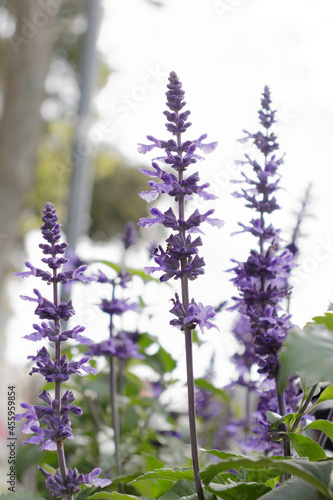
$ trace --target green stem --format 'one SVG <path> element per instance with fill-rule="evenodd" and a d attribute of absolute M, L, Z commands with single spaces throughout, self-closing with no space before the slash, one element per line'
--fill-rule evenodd
<path fill-rule="evenodd" d="M 318 444 L 323 448 L 325 447 L 328 436 L 323 432 L 322 431 L 318 440 Z M 333 414 L 333 408 L 331 408 L 328 415 L 327 420 L 328 421 L 330 422 L 332 420 Z"/>
<path fill-rule="evenodd" d="M 286 410 L 284 392 L 280 393 L 276 388 L 278 402 L 279 412 L 282 417 L 286 414 Z M 290 442 L 287 436 L 286 436 L 284 440 L 284 456 L 286 457 L 290 457 L 291 455 L 291 451 Z M 284 431 L 287 432 L 288 430 L 286 425 L 284 423 Z M 286 479 L 291 476 L 286 474 L 285 474 Z"/>
<path fill-rule="evenodd" d="M 316 385 L 312 386 L 307 397 L 301 407 L 299 411 L 299 415 L 294 422 L 291 429 L 291 432 L 295 432 L 310 403 L 317 388 L 318 384 L 314 384 Z"/>

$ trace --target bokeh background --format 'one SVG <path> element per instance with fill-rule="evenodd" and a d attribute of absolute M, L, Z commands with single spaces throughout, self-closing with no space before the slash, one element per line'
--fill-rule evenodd
<path fill-rule="evenodd" d="M 236 140 L 244 136 L 243 129 L 256 132 L 258 127 L 257 113 L 264 85 L 269 85 L 277 115 L 276 131 L 285 163 L 281 170 L 280 210 L 273 220 L 286 240 L 290 239 L 302 201 L 311 184 L 311 193 L 307 211 L 310 216 L 303 220 L 299 264 L 294 274 L 291 310 L 295 324 L 302 326 L 315 315 L 324 313 L 333 297 L 333 172 L 332 157 L 333 71 L 332 67 L 333 37 L 332 29 L 333 5 L 330 0 L 315 2 L 308 0 L 150 0 L 0 0 L 0 13 L 0 302 L 1 384 L 5 391 L 8 383 L 23 383 L 26 377 L 25 359 L 34 347 L 20 338 L 30 332 L 33 316 L 31 304 L 20 302 L 19 294 L 28 295 L 36 284 L 11 277 L 12 273 L 23 269 L 25 260 L 31 260 L 36 266 L 41 256 L 38 248 L 41 211 L 46 202 L 51 201 L 56 207 L 68 241 L 82 259 L 104 258 L 117 262 L 120 257 L 118 237 L 127 221 L 147 216 L 147 205 L 136 193 L 146 189 L 147 178 L 138 172 L 138 166 L 148 166 L 151 160 L 137 153 L 137 143 L 144 142 L 147 133 L 163 139 L 168 137 L 164 125 L 165 94 L 168 74 L 175 70 L 182 80 L 193 124 L 187 135 L 194 139 L 207 132 L 209 140 L 220 142 L 217 150 L 199 165 L 202 180 L 209 183 L 218 200 L 209 205 L 226 224 L 221 230 L 207 229 L 203 248 L 206 264 L 206 275 L 193 284 L 192 291 L 197 300 L 215 305 L 230 298 L 234 293 L 227 270 L 232 266 L 231 259 L 244 259 L 253 245 L 250 237 L 231 234 L 237 230 L 239 221 L 246 223 L 252 216 L 232 194 L 235 188 L 232 181 L 240 179 L 241 167 L 234 162 L 252 149 Z M 206 332 L 195 370 L 201 375 L 213 351 L 222 385 L 233 375 L 228 359 L 236 347 L 230 332 L 233 318 L 231 313 L 224 312 L 216 319 L 220 332 Z M 184 350 L 180 333 L 168 326 L 172 289 L 167 286 L 156 289 L 153 285 L 145 298 L 152 315 L 148 327 L 180 361 Z M 87 326 L 87 335 L 104 336 L 94 310 L 98 298 L 93 288 L 76 291 L 77 321 Z M 140 268 L 148 264 L 148 248 L 155 241 L 161 242 L 166 236 L 158 231 L 141 230 L 141 245 L 131 254 L 132 264 Z"/>

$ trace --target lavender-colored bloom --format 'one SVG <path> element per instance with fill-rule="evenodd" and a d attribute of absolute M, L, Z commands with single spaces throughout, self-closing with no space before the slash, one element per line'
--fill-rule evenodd
<path fill-rule="evenodd" d="M 141 218 L 138 225 L 148 228 L 157 224 L 161 224 L 176 232 L 167 239 L 167 249 L 165 250 L 160 246 L 153 251 L 154 259 L 157 266 L 148 266 L 143 269 L 148 275 L 157 271 L 161 272 L 160 281 L 167 281 L 171 279 L 193 280 L 204 273 L 205 262 L 198 254 L 198 246 L 203 245 L 200 238 L 192 239 L 191 233 L 202 232 L 199 227 L 203 221 L 220 228 L 223 224 L 219 219 L 210 218 L 214 209 L 202 214 L 197 210 L 188 218 L 184 218 L 184 204 L 186 200 L 191 200 L 195 194 L 207 201 L 216 197 L 207 190 L 209 183 L 200 184 L 199 173 L 195 172 L 185 177 L 184 173 L 190 166 L 203 159 L 198 150 L 208 153 L 214 150 L 217 143 L 205 143 L 206 133 L 196 140 L 182 142 L 181 135 L 192 125 L 187 121 L 190 112 L 182 110 L 186 104 L 184 100 L 184 92 L 176 72 L 171 72 L 169 78 L 168 89 L 166 93 L 168 110 L 164 112 L 167 119 L 166 128 L 175 138 L 167 141 L 157 139 L 152 136 L 146 138 L 152 143 L 148 145 L 139 144 L 138 151 L 145 154 L 155 148 L 162 149 L 165 154 L 154 159 L 152 166 L 153 170 L 139 169 L 143 174 L 156 179 L 147 183 L 151 189 L 140 194 L 146 201 L 150 202 L 158 198 L 159 194 L 166 194 L 174 198 L 179 205 L 179 215 L 177 216 L 171 207 L 163 213 L 158 208 L 151 208 L 150 212 L 153 217 Z M 171 312 L 178 317 L 170 323 L 182 329 L 195 325 L 211 327 L 213 325 L 207 320 L 214 316 L 213 308 L 198 305 L 193 301 L 183 309 L 178 297 Z M 168 166 L 172 171 L 165 171 L 159 164 Z"/>
<path fill-rule="evenodd" d="M 103 312 L 112 315 L 121 315 L 130 310 L 135 312 L 139 312 L 140 308 L 138 303 L 129 303 L 129 299 L 115 299 L 117 298 L 111 300 L 103 299 L 99 306 Z"/>
<path fill-rule="evenodd" d="M 171 300 L 173 300 L 174 305 L 170 312 L 178 318 L 170 321 L 170 324 L 179 328 L 183 330 L 186 328 L 194 329 L 198 325 L 203 332 L 204 327 L 209 329 L 213 327 L 217 329 L 219 328 L 208 320 L 215 316 L 215 312 L 213 306 L 205 306 L 204 307 L 202 303 L 196 304 L 193 298 L 191 302 L 188 307 L 188 312 L 180 301 L 177 292 L 175 295 L 176 298 Z"/>
<path fill-rule="evenodd" d="M 64 441 L 67 439 L 74 439 L 71 427 L 71 423 L 67 414 L 62 415 L 58 414 L 54 416 L 46 415 L 43 420 L 43 424 L 47 427 L 42 429 L 38 426 L 31 426 L 31 430 L 37 434 L 23 442 L 23 444 L 27 444 L 27 443 L 40 445 L 39 451 L 46 450 L 53 451 L 57 450 L 57 442 Z"/>
<path fill-rule="evenodd" d="M 76 326 L 72 329 L 61 331 L 59 325 L 54 325 L 50 322 L 51 323 L 42 322 L 40 326 L 36 324 L 33 324 L 34 332 L 30 334 L 23 337 L 23 338 L 34 341 L 43 340 L 41 339 L 46 338 L 52 342 L 60 342 L 67 341 L 69 338 L 81 343 L 82 344 L 90 344 L 94 343 L 90 339 L 79 334 L 86 329 L 81 326 Z"/>
<path fill-rule="evenodd" d="M 277 354 L 291 326 L 289 315 L 282 312 L 281 307 L 281 301 L 287 296 L 288 292 L 286 281 L 294 264 L 293 255 L 288 249 L 280 250 L 279 246 L 280 242 L 279 231 L 271 225 L 266 225 L 265 217 L 280 207 L 276 203 L 275 195 L 279 181 L 277 169 L 283 162 L 283 158 L 278 159 L 270 153 L 278 149 L 276 136 L 268 131 L 275 121 L 275 112 L 270 109 L 271 104 L 269 89 L 265 87 L 262 99 L 262 108 L 259 113 L 260 122 L 266 131 L 264 136 L 262 132 L 254 134 L 247 133 L 247 137 L 241 141 L 253 140 L 254 144 L 263 155 L 263 166 L 248 156 L 243 164 L 251 166 L 254 174 L 251 178 L 244 174 L 242 183 L 246 185 L 236 196 L 244 198 L 247 202 L 246 206 L 258 212 L 261 217 L 253 219 L 248 226 L 241 224 L 244 232 L 249 232 L 257 237 L 259 249 L 251 251 L 248 259 L 245 263 L 237 262 L 237 266 L 233 270 L 236 276 L 232 280 L 240 291 L 240 297 L 236 298 L 236 306 L 241 314 L 248 316 L 251 329 L 255 331 L 254 340 L 254 351 L 256 355 L 260 373 L 264 373 L 273 379 L 276 375 L 278 370 Z"/>
<path fill-rule="evenodd" d="M 112 483 L 107 479 L 101 479 L 97 477 L 101 472 L 101 468 L 95 468 L 90 474 L 79 474 L 76 468 L 67 470 L 65 478 L 62 477 L 58 470 L 53 474 L 46 471 L 43 467 L 38 467 L 46 479 L 46 485 L 53 498 L 68 498 L 68 496 L 80 492 L 80 485 L 84 484 L 102 487 L 105 487 Z"/>
<path fill-rule="evenodd" d="M 14 274 L 22 278 L 33 276 L 38 277 L 52 285 L 52 300 L 45 298 L 38 290 L 34 289 L 36 297 L 22 296 L 24 300 L 37 303 L 35 313 L 42 321 L 41 325 L 33 324 L 34 332 L 24 337 L 30 340 L 37 341 L 46 339 L 55 344 L 55 360 L 46 348 L 42 347 L 35 356 L 27 356 L 36 362 L 36 366 L 32 368 L 30 374 L 39 373 L 49 382 L 55 384 L 55 399 L 51 398 L 50 394 L 44 390 L 39 396 L 45 405 L 32 405 L 25 403 L 20 404 L 27 412 L 17 415 L 16 420 L 27 419 L 21 431 L 28 434 L 35 433 L 23 443 L 40 444 L 40 450 L 57 450 L 59 466 L 63 472 L 56 471 L 52 480 L 48 474 L 46 484 L 54 498 L 68 497 L 68 493 L 71 489 L 69 476 L 71 469 L 67 472 L 66 460 L 63 447 L 65 441 L 73 438 L 69 413 L 80 415 L 83 411 L 77 406 L 73 405 L 74 399 L 73 392 L 67 391 L 61 395 L 61 383 L 69 379 L 70 375 L 78 373 L 82 370 L 88 373 L 96 373 L 95 369 L 85 364 L 91 359 L 87 356 L 78 361 L 67 361 L 66 355 L 61 356 L 61 344 L 70 338 L 86 344 L 91 344 L 91 340 L 79 334 L 84 331 L 84 327 L 78 326 L 66 330 L 62 330 L 61 322 L 69 320 L 75 313 L 71 300 L 67 302 L 59 302 L 58 283 L 66 284 L 70 281 L 76 280 L 87 283 L 92 282 L 94 278 L 85 277 L 82 273 L 86 270 L 86 266 L 82 265 L 76 269 L 61 272 L 61 268 L 69 261 L 63 255 L 68 243 L 58 243 L 61 237 L 60 228 L 56 211 L 51 203 L 46 203 L 42 218 L 44 223 L 41 227 L 42 236 L 48 242 L 39 245 L 46 257 L 42 258 L 42 262 L 47 265 L 50 271 L 45 271 L 35 267 L 27 261 L 26 265 L 30 271 Z M 88 475 L 82 476 L 82 483 L 95 482 L 89 480 Z M 53 487 L 57 482 L 59 489 Z M 95 476 L 96 469 L 90 474 Z M 101 480 L 101 485 L 109 484 L 105 483 Z"/>
<path fill-rule="evenodd" d="M 125 250 L 126 250 L 136 243 L 138 235 L 138 233 L 135 225 L 133 221 L 129 221 L 125 226 L 121 239 L 124 245 Z"/>
<path fill-rule="evenodd" d="M 50 356 L 50 355 L 44 346 L 42 349 L 38 351 L 36 356 L 28 356 L 28 359 L 36 360 L 37 367 L 32 368 L 30 374 L 39 373 L 43 375 L 47 382 L 51 382 L 52 383 L 58 381 L 63 382 L 69 379 L 70 375 L 76 373 L 80 373 L 81 369 L 88 373 L 92 373 L 96 374 L 97 372 L 94 368 L 84 365 L 89 361 L 90 357 L 85 357 L 77 362 L 72 361 L 68 363 L 66 355 L 63 355 L 61 359 L 53 361 Z"/>
<path fill-rule="evenodd" d="M 121 331 L 115 336 L 113 336 L 106 340 L 99 343 L 93 344 L 87 352 L 88 356 L 114 356 L 123 359 L 128 359 L 133 358 L 142 359 L 145 357 L 139 353 L 138 354 L 139 345 L 135 343 L 137 339 L 134 340 L 129 332 Z"/>

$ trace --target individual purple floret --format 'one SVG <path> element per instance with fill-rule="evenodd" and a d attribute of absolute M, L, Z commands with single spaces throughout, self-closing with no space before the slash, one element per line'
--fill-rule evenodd
<path fill-rule="evenodd" d="M 68 361 L 66 354 L 61 355 L 61 349 L 62 343 L 70 339 L 86 344 L 92 344 L 91 340 L 81 335 L 85 328 L 80 325 L 69 329 L 63 329 L 63 323 L 68 321 L 75 313 L 71 300 L 64 302 L 59 302 L 59 284 L 66 284 L 70 281 L 92 282 L 94 278 L 85 277 L 82 273 L 86 270 L 86 266 L 82 264 L 79 268 L 69 271 L 61 272 L 62 267 L 69 260 L 63 256 L 68 243 L 58 243 L 61 237 L 60 228 L 56 211 L 51 203 L 46 203 L 42 218 L 44 223 L 41 227 L 42 236 L 48 242 L 39 245 L 44 255 L 49 256 L 42 258 L 42 262 L 49 267 L 49 271 L 37 268 L 26 261 L 29 271 L 14 274 L 21 278 L 35 276 L 51 285 L 51 298 L 45 298 L 37 288 L 33 290 L 36 297 L 20 296 L 25 300 L 37 303 L 35 314 L 42 320 L 41 324 L 33 324 L 34 332 L 24 337 L 29 340 L 36 341 L 46 339 L 53 344 L 54 348 L 51 353 L 45 346 L 40 349 L 35 356 L 28 356 L 28 359 L 35 361 L 36 365 L 31 370 L 30 374 L 39 373 L 50 383 L 54 383 L 55 394 L 54 399 L 44 390 L 39 396 L 45 405 L 31 405 L 25 402 L 20 405 L 28 411 L 17 416 L 17 420 L 27 419 L 21 430 L 25 433 L 34 435 L 26 440 L 24 444 L 28 443 L 40 445 L 40 450 L 53 450 L 57 452 L 59 467 L 52 479 L 50 474 L 46 473 L 47 480 L 46 485 L 54 498 L 71 498 L 72 493 L 78 491 L 77 485 L 89 482 L 85 480 L 90 475 L 82 476 L 77 476 L 77 471 L 67 470 L 64 449 L 64 444 L 67 439 L 73 439 L 69 414 L 81 415 L 82 411 L 79 407 L 72 405 L 74 401 L 73 393 L 67 390 L 63 395 L 61 391 L 61 384 L 69 379 L 72 374 L 84 372 L 89 373 L 97 373 L 95 369 L 86 364 L 90 358 L 86 356 L 77 361 Z M 81 478 L 75 484 L 74 490 L 72 486 L 76 477 Z M 100 480 L 102 485 L 107 485 L 111 482 Z M 96 468 L 91 474 L 95 474 Z M 58 484 L 59 488 L 54 487 Z"/>

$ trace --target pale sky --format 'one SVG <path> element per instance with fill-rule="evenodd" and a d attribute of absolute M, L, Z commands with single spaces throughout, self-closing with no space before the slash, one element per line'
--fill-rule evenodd
<path fill-rule="evenodd" d="M 333 7 L 332 1 L 285 0 L 165 0 L 161 9 L 143 0 L 104 0 L 104 11 L 98 46 L 104 60 L 113 70 L 105 88 L 97 94 L 94 104 L 99 116 L 93 127 L 101 133 L 103 141 L 119 148 L 132 162 L 148 164 L 152 156 L 139 155 L 136 148 L 149 134 L 159 138 L 169 138 L 164 125 L 165 94 L 168 75 L 174 69 L 182 80 L 193 125 L 187 134 L 190 140 L 208 132 L 208 140 L 220 142 L 218 149 L 197 166 L 202 180 L 210 182 L 218 200 L 205 203 L 202 209 L 216 208 L 216 216 L 224 220 L 225 226 L 220 230 L 207 228 L 202 250 L 206 263 L 206 274 L 191 285 L 192 295 L 205 304 L 216 304 L 236 293 L 225 270 L 231 267 L 230 258 L 246 259 L 254 240 L 241 235 L 231 236 L 239 221 L 246 223 L 254 216 L 243 207 L 243 201 L 230 196 L 235 187 L 229 181 L 240 178 L 240 171 L 233 162 L 243 158 L 244 147 L 236 140 L 244 136 L 243 128 L 255 133 L 258 129 L 257 113 L 264 85 L 269 85 L 278 120 L 276 131 L 281 153 L 286 153 L 286 163 L 280 170 L 283 188 L 277 195 L 282 209 L 273 221 L 288 237 L 295 221 L 294 211 L 298 209 L 306 187 L 313 181 L 313 201 L 308 210 L 315 216 L 304 223 L 305 236 L 301 243 L 302 250 L 292 304 L 293 321 L 301 326 L 315 315 L 322 314 L 333 299 L 333 200 L 332 196 L 333 174 L 331 150 L 333 99 L 332 95 L 333 81 L 332 61 L 333 45 L 332 23 Z M 206 360 L 214 349 L 222 365 L 235 346 L 229 334 L 231 319 L 226 313 L 217 320 L 221 333 L 206 332 Z M 154 334 L 160 330 L 164 345 L 175 345 L 178 358 L 183 350 L 178 331 L 168 326 L 171 293 L 163 290 L 161 310 L 166 311 L 163 327 L 158 317 L 152 324 Z M 21 335 L 14 318 L 10 325 L 9 354 Z M 36 284 L 26 279 L 23 291 L 15 285 L 15 294 L 28 294 Z M 158 306 L 153 301 L 157 294 L 152 293 L 152 307 Z"/>

